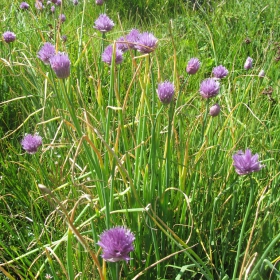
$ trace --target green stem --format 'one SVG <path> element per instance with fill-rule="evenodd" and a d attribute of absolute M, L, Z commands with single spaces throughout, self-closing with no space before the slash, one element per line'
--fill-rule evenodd
<path fill-rule="evenodd" d="M 252 205 L 254 193 L 254 186 L 253 181 L 251 175 L 250 176 L 250 195 L 248 204 L 243 222 L 239 238 L 238 247 L 236 255 L 235 264 L 232 280 L 235 280 L 237 272 L 239 261 L 240 253 L 244 235 L 245 231 L 246 224 L 250 213 L 250 209 Z"/>

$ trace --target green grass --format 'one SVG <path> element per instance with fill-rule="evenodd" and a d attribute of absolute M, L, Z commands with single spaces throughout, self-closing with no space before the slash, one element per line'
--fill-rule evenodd
<path fill-rule="evenodd" d="M 55 14 L 48 13 L 49 5 L 41 13 L 35 10 L 33 0 L 29 11 L 19 10 L 20 1 L 0 3 L 1 27 L 2 33 L 8 30 L 15 32 L 18 38 L 11 44 L 0 41 L 0 184 L 0 261 L 0 279 L 46 279 L 47 273 L 55 279 L 117 279 L 115 264 L 103 262 L 97 242 L 102 231 L 118 225 L 127 226 L 135 235 L 134 250 L 128 263 L 120 262 L 120 279 L 278 279 L 280 274 L 279 219 L 279 116 L 279 8 L 273 0 L 237 1 L 141 1 L 136 5 L 131 1 L 106 1 L 106 6 L 97 7 L 94 1 L 80 1 L 78 7 L 65 0 L 61 9 L 67 20 L 59 27 L 57 20 L 61 8 L 56 7 Z M 127 52 L 121 65 L 105 65 L 100 58 L 103 48 L 133 28 L 151 32 L 159 39 L 157 50 L 146 57 L 134 52 Z M 71 76 L 64 80 L 58 80 L 49 66 L 42 63 L 36 56 L 43 42 L 52 42 L 59 51 L 66 51 L 71 61 Z M 232 154 L 247 148 L 258 154 L 265 168 L 249 176 L 238 176 L 233 167 Z M 221 64 L 229 70 L 229 75 L 221 81 L 220 94 L 207 102 L 199 95 L 199 87 L 202 80 L 211 76 L 212 68 Z M 169 106 L 163 106 L 156 95 L 157 84 L 165 80 L 173 81 L 176 87 L 176 97 Z M 25 134 L 37 132 L 43 137 L 43 145 L 35 155 L 26 154 L 19 143 Z M 105 40 L 93 26 L 97 16 L 105 11 L 115 23 L 114 29 L 106 34 Z M 196 75 L 186 75 L 186 64 L 191 57 L 198 57 L 203 64 Z M 216 103 L 221 105 L 221 114 L 211 119 L 207 107 Z M 253 69 L 244 71 L 244 63 L 248 55 L 254 59 Z M 262 68 L 267 76 L 259 79 L 258 74 Z M 65 34 L 68 38 L 64 44 L 60 37 Z"/>

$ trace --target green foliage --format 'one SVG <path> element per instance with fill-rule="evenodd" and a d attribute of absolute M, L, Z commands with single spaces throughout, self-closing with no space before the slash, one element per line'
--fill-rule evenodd
<path fill-rule="evenodd" d="M 0 183 L 0 227 L 0 279 L 45 279 L 50 275 L 55 279 L 188 279 L 279 279 L 279 212 L 279 103 L 279 7 L 272 1 L 193 1 L 137 1 L 106 1 L 106 5 L 96 6 L 93 1 L 80 1 L 76 7 L 68 0 L 52 14 L 47 5 L 43 11 L 37 11 L 31 3 L 29 11 L 19 10 L 19 1 L 0 3 L 2 33 L 7 30 L 15 32 L 18 38 L 11 44 L 0 41 Z M 124 62 L 120 65 L 105 65 L 101 60 L 102 49 L 133 28 L 151 32 L 159 39 L 157 50 L 148 56 L 132 51 L 124 54 Z M 128 263 L 121 262 L 119 267 L 103 261 L 97 241 L 104 230 L 118 225 L 127 226 L 135 235 L 134 250 Z M 64 80 L 58 80 L 49 65 L 44 65 L 36 56 L 44 42 L 52 42 L 57 50 L 67 52 L 71 62 L 71 76 Z M 247 147 L 258 153 L 264 168 L 250 177 L 237 175 L 232 165 L 232 154 Z M 229 75 L 220 81 L 221 86 L 220 95 L 205 102 L 199 95 L 200 81 L 211 76 L 212 68 L 221 64 L 229 70 Z M 176 87 L 176 95 L 170 106 L 163 106 L 157 98 L 157 83 L 165 80 L 173 81 Z M 43 145 L 35 155 L 25 153 L 20 144 L 23 134 L 37 132 L 43 137 Z M 115 28 L 104 36 L 93 28 L 95 19 L 105 11 L 115 23 Z M 186 64 L 191 57 L 198 57 L 202 63 L 196 75 L 186 75 Z M 218 102 L 222 109 L 219 116 L 212 118 L 208 115 L 208 107 Z M 244 63 L 248 55 L 254 59 L 253 69 L 244 71 Z M 66 14 L 66 21 L 61 26 L 57 20 L 60 13 Z M 265 78 L 257 77 L 261 69 L 265 70 Z M 67 42 L 61 40 L 61 35 L 67 35 Z"/>

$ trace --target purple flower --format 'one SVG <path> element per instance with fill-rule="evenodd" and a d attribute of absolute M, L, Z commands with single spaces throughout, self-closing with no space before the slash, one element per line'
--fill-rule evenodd
<path fill-rule="evenodd" d="M 125 38 L 128 43 L 128 47 L 132 49 L 136 49 L 136 44 L 138 41 L 138 40 L 140 33 L 137 29 L 132 29 L 128 35 L 127 34 Z"/>
<path fill-rule="evenodd" d="M 203 98 L 210 98 L 216 96 L 219 92 L 220 86 L 219 82 L 212 78 L 208 78 L 208 79 L 203 80 L 200 86 L 200 93 Z"/>
<path fill-rule="evenodd" d="M 220 111 L 220 107 L 219 104 L 213 104 L 215 105 L 211 106 L 209 112 L 210 116 L 214 117 L 219 115 Z"/>
<path fill-rule="evenodd" d="M 158 39 L 151 33 L 148 32 L 144 32 L 139 35 L 136 47 L 137 51 L 138 50 L 142 53 L 150 53 L 154 51 L 157 46 Z"/>
<path fill-rule="evenodd" d="M 121 38 L 117 39 L 116 44 L 117 48 L 121 50 L 122 52 L 126 52 L 128 49 L 128 43 L 126 43 L 126 39 L 123 37 L 119 37 Z"/>
<path fill-rule="evenodd" d="M 265 77 L 265 72 L 262 68 L 258 75 L 258 77 L 263 78 Z"/>
<path fill-rule="evenodd" d="M 101 0 L 96 0 L 95 3 L 96 1 L 96 5 L 103 5 L 103 2 L 105 1 Z"/>
<path fill-rule="evenodd" d="M 215 67 L 212 72 L 215 78 L 221 79 L 222 78 L 226 77 L 228 75 L 228 71 L 224 66 L 220 65 L 216 67 Z"/>
<path fill-rule="evenodd" d="M 57 0 L 51 0 L 52 3 L 55 4 L 57 3 Z"/>
<path fill-rule="evenodd" d="M 51 67 L 54 71 L 56 74 L 58 78 L 63 79 L 67 78 L 70 74 L 70 64 L 71 64 L 67 54 L 59 52 L 60 53 L 58 53 L 50 58 L 50 63 Z"/>
<path fill-rule="evenodd" d="M 55 47 L 50 43 L 48 42 L 43 45 L 43 46 L 39 51 L 37 57 L 42 60 L 45 64 L 50 64 L 50 58 L 56 54 L 55 49 Z"/>
<path fill-rule="evenodd" d="M 14 41 L 15 41 L 16 37 L 15 33 L 8 31 L 7 31 L 3 33 L 3 38 L 6 43 L 10 43 Z"/>
<path fill-rule="evenodd" d="M 245 175 L 254 172 L 258 171 L 262 168 L 264 167 L 258 160 L 258 154 L 252 155 L 252 153 L 250 149 L 246 149 L 245 153 L 242 152 L 244 151 L 238 151 L 234 156 L 233 154 L 233 159 L 234 163 L 233 164 L 237 173 L 240 175 Z"/>
<path fill-rule="evenodd" d="M 169 104 L 172 100 L 174 95 L 175 89 L 174 84 L 168 81 L 164 81 L 166 82 L 159 83 L 158 86 L 157 93 L 160 100 L 163 104 Z"/>
<path fill-rule="evenodd" d="M 34 135 L 28 134 L 22 139 L 21 144 L 24 150 L 26 150 L 27 153 L 32 154 L 36 153 L 38 149 L 42 144 L 42 137 L 37 134 Z"/>
<path fill-rule="evenodd" d="M 20 9 L 29 9 L 29 7 L 30 7 L 28 3 L 24 2 L 23 1 L 20 5 Z"/>
<path fill-rule="evenodd" d="M 188 63 L 187 65 L 186 72 L 189 74 L 197 74 L 195 73 L 199 70 L 200 66 L 200 62 L 198 58 L 191 58 Z"/>
<path fill-rule="evenodd" d="M 102 54 L 102 61 L 108 64 L 109 65 L 111 65 L 113 53 L 113 47 L 114 46 L 111 45 L 107 46 Z M 115 62 L 116 64 L 120 64 L 123 60 L 123 53 L 120 49 L 116 48 L 115 53 Z"/>
<path fill-rule="evenodd" d="M 251 57 L 248 57 L 246 60 L 244 65 L 244 69 L 248 70 L 252 68 L 253 60 Z"/>
<path fill-rule="evenodd" d="M 95 22 L 95 24 L 94 28 L 95 28 L 101 32 L 104 33 L 110 31 L 114 26 L 114 22 L 105 14 L 101 14 Z"/>
<path fill-rule="evenodd" d="M 51 6 L 50 10 L 53 14 L 55 11 L 55 6 Z"/>
<path fill-rule="evenodd" d="M 67 17 L 63 14 L 60 14 L 59 16 L 59 20 L 61 23 L 65 22 L 66 18 Z"/>
<path fill-rule="evenodd" d="M 109 262 L 117 262 L 123 260 L 127 261 L 130 260 L 129 253 L 134 250 L 133 241 L 135 240 L 135 236 L 131 232 L 130 230 L 120 226 L 116 227 L 103 232 L 100 236 L 100 240 L 97 243 L 103 250 L 102 258 Z"/>
<path fill-rule="evenodd" d="M 78 5 L 78 0 L 73 0 L 73 4 L 76 5 Z"/>
<path fill-rule="evenodd" d="M 37 10 L 41 10 L 44 9 L 43 3 L 42 3 L 38 1 L 35 2 L 35 7 Z"/>
<path fill-rule="evenodd" d="M 61 6 L 62 1 L 61 0 L 57 0 L 56 3 L 57 6 Z"/>
<path fill-rule="evenodd" d="M 66 35 L 62 35 L 61 38 L 63 42 L 66 42 L 67 40 L 67 36 Z"/>

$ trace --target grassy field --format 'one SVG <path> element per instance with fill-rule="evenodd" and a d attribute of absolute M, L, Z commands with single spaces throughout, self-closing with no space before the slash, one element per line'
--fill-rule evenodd
<path fill-rule="evenodd" d="M 36 9 L 34 0 L 27 0 L 30 9 L 20 9 L 21 0 L 0 2 L 1 29 L 0 58 L 0 279 L 115 279 L 206 279 L 210 280 L 243 279 L 280 279 L 280 168 L 279 164 L 280 134 L 279 74 L 280 46 L 280 6 L 275 4 L 275 0 L 216 0 L 186 1 L 142 0 L 105 1 L 103 5 L 98 5 L 92 0 L 79 0 L 76 6 L 69 0 L 63 0 L 60 6 L 45 0 L 43 9 Z M 102 250 L 98 243 L 103 232 L 119 226 L 129 229 L 135 238 L 129 261 L 110 262 L 102 258 Z M 110 43 L 115 51 L 117 47 L 116 40 L 128 34 L 132 29 L 152 33 L 159 42 L 149 54 L 130 49 L 123 54 L 123 62 L 116 64 L 113 53 L 111 65 L 102 61 L 102 54 Z M 59 79 L 53 64 L 44 64 L 37 54 L 47 41 L 55 47 L 55 51 L 67 54 L 71 63 L 69 77 Z M 233 156 L 247 149 L 259 156 L 260 171 L 242 175 L 236 172 Z M 219 65 L 226 67 L 229 75 L 219 80 L 219 94 L 209 98 L 201 98 L 201 82 L 213 76 L 212 69 Z M 163 104 L 158 97 L 158 84 L 169 80 L 175 87 L 174 97 L 169 104 Z M 37 134 L 42 137 L 42 144 L 36 153 L 31 154 L 23 148 L 22 141 L 26 134 Z M 105 12 L 114 23 L 113 29 L 103 34 L 94 27 L 96 19 Z M 195 57 L 202 63 L 196 74 L 189 74 L 186 70 L 189 60 Z M 214 117 L 209 114 L 209 108 L 217 103 L 221 107 L 220 113 Z M 4 34 L 8 30 L 16 35 L 14 42 L 6 43 Z M 253 59 L 252 67 L 244 68 L 244 63 L 249 56 Z M 59 14 L 65 14 L 65 22 L 59 20 Z"/>

